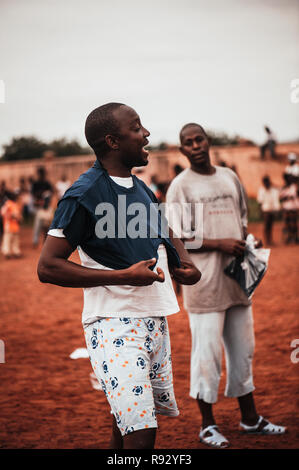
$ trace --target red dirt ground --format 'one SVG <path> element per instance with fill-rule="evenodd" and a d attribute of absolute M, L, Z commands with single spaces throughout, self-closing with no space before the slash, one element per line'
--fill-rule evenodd
<path fill-rule="evenodd" d="M 91 367 L 88 359 L 70 360 L 69 355 L 74 349 L 85 346 L 81 323 L 82 289 L 67 289 L 39 283 L 35 272 L 40 250 L 32 250 L 30 243 L 30 231 L 27 227 L 22 234 L 22 246 L 25 257 L 19 260 L 0 260 L 1 291 L 0 306 L 0 338 L 5 341 L 6 362 L 0 365 L 0 448 L 55 449 L 72 448 L 103 449 L 109 446 L 110 420 L 109 408 L 103 393 L 93 390 L 89 378 Z M 277 245 L 272 249 L 269 270 L 254 296 L 254 309 L 256 340 L 256 349 L 254 361 L 255 394 L 258 411 L 275 422 L 287 425 L 289 433 L 284 436 L 251 436 L 241 435 L 238 430 L 239 415 L 237 401 L 223 397 L 225 371 L 222 376 L 218 402 L 214 410 L 221 429 L 231 442 L 231 449 L 254 449 L 298 448 L 298 375 L 299 365 L 291 362 L 291 341 L 299 337 L 298 306 L 298 271 L 299 251 L 298 246 L 282 246 L 280 240 L 280 228 L 277 224 L 275 234 Z M 192 449 L 203 449 L 197 438 L 200 425 L 200 418 L 196 402 L 189 397 L 189 368 L 190 336 L 187 316 L 183 308 L 180 313 L 169 317 L 172 347 L 175 388 L 180 414 L 178 418 L 159 417 L 159 428 L 155 448 Z M 261 235 L 261 224 L 250 227 L 255 235 Z"/>

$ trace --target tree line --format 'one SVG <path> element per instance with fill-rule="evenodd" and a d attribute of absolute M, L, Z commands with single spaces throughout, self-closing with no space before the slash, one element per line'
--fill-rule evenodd
<path fill-rule="evenodd" d="M 53 151 L 56 156 L 59 157 L 75 155 L 89 154 L 93 151 L 88 147 L 83 147 L 76 139 L 68 140 L 65 138 L 55 139 L 47 143 L 34 136 L 21 136 L 12 138 L 10 143 L 3 146 L 3 152 L 1 156 L 1 161 L 13 161 L 31 159 L 37 159 L 42 157 L 45 151 Z M 211 145 L 215 146 L 236 145 L 240 142 L 240 138 L 237 136 L 231 137 L 224 133 L 217 133 L 212 131 L 208 131 L 208 135 Z M 158 145 L 154 146 L 149 145 L 148 150 L 166 150 L 169 144 L 163 142 Z"/>
<path fill-rule="evenodd" d="M 53 151 L 56 156 L 59 157 L 75 155 L 79 155 L 91 153 L 91 149 L 88 147 L 84 147 L 76 140 L 67 140 L 66 138 L 56 139 L 47 143 L 33 136 L 23 136 L 12 138 L 11 142 L 3 146 L 3 152 L 1 156 L 1 161 L 12 161 L 41 158 L 45 151 Z"/>

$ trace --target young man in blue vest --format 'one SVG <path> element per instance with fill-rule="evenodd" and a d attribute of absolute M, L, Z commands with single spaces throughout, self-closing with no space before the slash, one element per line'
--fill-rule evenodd
<path fill-rule="evenodd" d="M 157 200 L 148 187 L 131 173 L 132 167 L 145 166 L 148 162 L 148 153 L 144 148 L 148 143 L 149 132 L 143 127 L 137 114 L 131 107 L 117 103 L 109 103 L 93 110 L 86 120 L 85 132 L 87 140 L 97 156 L 94 166 L 80 177 L 65 194 L 59 203 L 39 260 L 38 273 L 40 281 L 63 286 L 84 288 L 84 304 L 82 319 L 87 346 L 94 371 L 108 399 L 114 418 L 112 436 L 110 444 L 111 448 L 154 448 L 157 424 L 156 413 L 172 416 L 179 415 L 173 390 L 170 343 L 166 316 L 179 311 L 170 276 L 181 283 L 196 284 L 202 275 L 194 265 L 180 240 L 165 232 L 165 221 L 157 209 Z M 69 256 L 77 247 L 81 260 L 81 266 L 68 260 Z M 142 217 L 136 218 L 136 211 L 142 213 Z"/>

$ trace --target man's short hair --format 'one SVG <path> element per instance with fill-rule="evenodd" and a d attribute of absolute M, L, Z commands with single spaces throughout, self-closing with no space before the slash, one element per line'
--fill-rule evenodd
<path fill-rule="evenodd" d="M 113 114 L 113 112 L 121 106 L 125 105 L 121 103 L 108 103 L 93 110 L 88 116 L 86 120 L 85 127 L 85 134 L 87 142 L 94 151 L 97 157 L 100 157 L 105 155 L 109 149 L 109 148 L 105 140 L 106 135 L 118 135 L 119 129 L 119 125 Z"/>
<path fill-rule="evenodd" d="M 182 128 L 179 135 L 181 143 L 182 141 L 182 137 L 183 133 L 187 128 L 192 127 L 199 127 L 205 136 L 208 137 L 207 134 L 202 126 L 196 123 L 186 123 Z"/>

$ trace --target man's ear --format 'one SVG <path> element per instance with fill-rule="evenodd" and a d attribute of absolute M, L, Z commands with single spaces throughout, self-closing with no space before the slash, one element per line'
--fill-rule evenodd
<path fill-rule="evenodd" d="M 106 135 L 105 138 L 106 144 L 113 150 L 118 150 L 119 146 L 119 144 L 118 137 L 113 135 Z"/>

